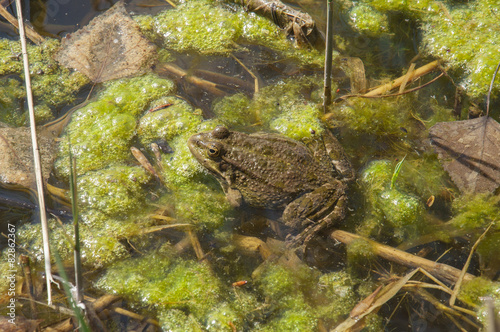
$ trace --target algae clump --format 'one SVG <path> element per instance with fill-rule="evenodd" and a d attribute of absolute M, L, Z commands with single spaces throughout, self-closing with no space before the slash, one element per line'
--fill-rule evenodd
<path fill-rule="evenodd" d="M 112 167 L 96 171 L 89 172 L 77 179 L 79 203 L 82 208 L 86 208 L 96 209 L 111 216 L 125 216 L 134 211 L 136 211 L 138 206 L 144 206 L 145 194 L 142 186 L 146 185 L 151 179 L 151 175 L 142 168 L 136 166 L 132 167 L 128 166 L 112 166 Z"/>
<path fill-rule="evenodd" d="M 382 223 L 395 228 L 395 236 L 402 237 L 404 232 L 412 232 L 417 229 L 424 226 L 423 219 L 424 211 L 424 207 L 421 201 L 416 197 L 397 188 L 390 188 L 390 181 L 392 177 L 392 164 L 384 160 L 378 161 L 372 161 L 364 170 L 361 175 L 361 182 L 366 191 L 366 196 L 369 204 L 368 208 L 372 216 L 365 221 L 365 227 L 360 227 L 364 234 L 368 234 Z M 379 220 L 378 223 L 373 223 L 374 219 Z"/>
<path fill-rule="evenodd" d="M 318 105 L 320 100 L 312 96 L 314 91 L 318 90 L 321 85 L 317 77 L 295 77 L 276 81 L 272 84 L 261 89 L 258 94 L 252 100 L 242 94 L 238 94 L 220 99 L 214 105 L 214 112 L 219 120 L 228 125 L 238 127 L 249 127 L 258 124 L 269 131 L 278 132 L 293 139 L 302 140 L 321 136 L 324 130 L 324 126 L 320 119 L 321 111 Z"/>
<path fill-rule="evenodd" d="M 369 35 L 373 35 L 376 36 L 388 32 L 388 25 L 389 27 L 388 19 L 386 15 L 378 11 L 374 10 L 374 8 L 368 5 L 362 3 L 358 5 L 353 7 L 352 7 L 349 13 L 350 23 L 356 30 L 363 32 Z"/>
<path fill-rule="evenodd" d="M 144 111 L 150 102 L 166 94 L 174 93 L 174 85 L 170 80 L 162 79 L 152 74 L 147 74 L 139 77 L 117 80 L 106 83 L 105 88 L 99 95 L 99 99 L 76 111 L 63 136 L 59 148 L 59 157 L 55 164 L 55 168 L 58 175 L 67 178 L 69 173 L 69 145 L 71 144 L 72 154 L 78 161 L 77 173 L 80 175 L 93 170 L 98 170 L 113 164 L 125 162 L 130 159 L 130 146 L 135 134 L 137 117 Z"/>
<path fill-rule="evenodd" d="M 221 296 L 221 287 L 220 282 L 214 275 L 208 265 L 190 260 L 179 260 L 170 252 L 164 250 L 150 253 L 143 257 L 126 259 L 111 266 L 101 278 L 96 283 L 97 287 L 108 292 L 119 294 L 131 299 L 139 299 L 144 306 L 153 306 L 161 310 L 179 309 L 191 313 L 199 320 L 203 321 L 204 317 L 220 304 Z"/>
<path fill-rule="evenodd" d="M 57 63 L 53 58 L 53 54 L 57 51 L 60 43 L 57 39 L 47 39 L 39 45 L 28 44 L 27 49 L 30 59 L 30 72 L 34 101 L 36 105 L 44 104 L 52 109 L 61 106 L 72 103 L 75 100 L 76 94 L 84 85 L 89 83 L 88 79 L 83 75 L 60 66 Z M 5 39 L 0 39 L 0 76 L 11 75 L 18 75 L 22 78 L 24 76 L 21 49 L 19 42 Z M 24 97 L 24 87 L 13 94 L 16 99 Z M 9 104 L 10 111 L 15 110 L 14 104 Z M 6 112 L 1 104 L 0 113 Z M 10 80 L 7 78 L 2 78 L 1 81 Z"/>
<path fill-rule="evenodd" d="M 274 23 L 267 19 L 245 11 L 242 7 L 232 6 L 222 3 L 218 3 L 205 0 L 182 2 L 177 8 L 161 12 L 153 18 L 138 16 L 135 19 L 144 33 L 150 40 L 161 41 L 166 48 L 179 52 L 196 52 L 206 55 L 226 55 L 235 50 L 240 49 L 246 44 L 256 44 L 265 46 L 281 53 L 286 57 L 294 58 L 303 64 L 313 64 L 321 67 L 324 61 L 323 55 L 316 50 L 298 49 L 293 45 Z"/>

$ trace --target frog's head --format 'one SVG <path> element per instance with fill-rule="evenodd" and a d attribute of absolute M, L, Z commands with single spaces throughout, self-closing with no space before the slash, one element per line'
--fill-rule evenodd
<path fill-rule="evenodd" d="M 225 153 L 225 141 L 230 137 L 231 133 L 225 126 L 218 126 L 210 132 L 199 133 L 190 137 L 188 140 L 188 146 L 191 152 L 201 165 L 203 165 L 206 169 L 220 180 L 226 178 L 225 171 L 221 165 L 222 159 Z"/>

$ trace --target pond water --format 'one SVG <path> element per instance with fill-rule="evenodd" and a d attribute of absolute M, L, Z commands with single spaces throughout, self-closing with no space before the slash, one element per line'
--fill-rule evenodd
<path fill-rule="evenodd" d="M 476 330 L 484 323 L 486 307 L 479 297 L 498 294 L 500 230 L 496 220 L 500 212 L 499 193 L 462 194 L 443 168 L 428 140 L 428 131 L 436 122 L 466 119 L 469 113 L 485 110 L 486 91 L 498 56 L 480 57 L 492 51 L 486 46 L 474 56 L 455 29 L 469 29 L 477 42 L 475 31 L 493 25 L 489 20 L 465 23 L 470 12 L 485 10 L 498 17 L 497 8 L 486 1 L 455 4 L 430 1 L 398 6 L 384 1 L 335 2 L 334 37 L 333 104 L 324 112 L 322 105 L 323 51 L 298 45 L 271 21 L 241 9 L 240 5 L 199 0 L 172 5 L 161 1 L 132 1 L 125 6 L 146 38 L 157 45 L 158 62 L 146 74 L 94 84 L 76 72 L 60 68 L 54 59 L 61 37 L 82 38 L 76 31 L 110 8 L 116 1 L 30 1 L 25 13 L 39 33 L 50 41 L 34 48 L 35 101 L 43 105 L 38 114 L 41 124 L 60 116 L 90 95 L 90 102 L 77 108 L 59 141 L 58 155 L 49 184 L 68 189 L 70 148 L 77 161 L 77 178 L 86 294 L 96 298 L 104 294 L 118 294 L 126 300 L 117 306 L 151 317 L 164 331 L 330 331 L 349 318 L 352 309 L 380 287 L 395 294 L 363 321 L 366 331 L 445 331 Z M 314 153 L 330 130 L 343 147 L 357 178 L 346 186 L 345 216 L 313 237 L 305 250 L 287 251 L 287 234 L 300 232 L 283 225 L 280 211 L 265 209 L 269 205 L 232 207 L 217 180 L 192 157 L 186 141 L 196 133 L 213 131 L 219 124 L 243 133 L 274 132 L 305 143 Z M 27 192 L 7 188 L 0 191 L 0 228 L 4 234 L 15 223 L 18 242 L 32 259 L 35 283 L 42 284 L 42 249 L 36 210 Z M 372 88 L 404 75 L 413 62 L 418 69 L 438 58 L 448 61 L 440 68 L 447 74 L 420 90 L 385 98 L 340 98 L 361 88 L 362 82 Z M 381 258 L 377 242 L 459 269 L 438 275 L 438 281 L 418 272 L 399 292 L 393 282 L 408 274 L 412 268 Z M 22 81 L 11 54 L 1 72 L 1 120 L 12 126 L 23 125 L 24 102 L 19 92 Z M 70 267 L 73 254 L 66 237 L 73 232 L 67 205 L 52 194 L 48 205 L 62 220 L 62 226 L 51 217 L 51 244 Z M 467 272 L 481 278 L 467 275 L 456 305 L 469 311 L 452 311 L 450 320 L 438 303 L 448 305 L 455 278 L 451 276 L 465 265 L 472 246 L 489 224 L 493 225 L 472 256 Z M 279 187 L 274 161 L 284 147 L 273 143 L 269 157 L 250 175 L 271 186 Z M 265 152 L 261 142 L 241 140 L 235 146 L 245 145 L 244 160 L 237 160 L 238 172 L 248 171 Z M 326 29 L 326 1 L 302 1 L 292 6 L 312 15 L 320 32 Z M 110 331 L 138 329 L 142 322 L 114 314 L 101 318 Z M 2 54 L 17 53 L 12 30 L 7 23 L 0 25 Z M 373 239 L 376 244 L 358 238 L 346 244 L 332 233 L 333 228 Z M 154 175 L 144 169 L 132 155 L 130 147 L 138 148 L 152 164 Z M 489 115 L 498 122 L 500 109 L 495 86 Z M 422 85 L 440 74 L 437 69 L 415 81 L 406 90 Z M 57 323 L 58 315 L 46 314 L 43 326 Z M 106 67 L 117 63 L 107 52 L 103 56 Z M 24 309 L 17 315 L 35 319 L 32 312 Z M 0 238 L 0 249 L 6 252 L 8 241 Z M 243 192 L 247 204 L 254 192 Z M 88 56 L 81 45 L 75 51 Z M 239 172 L 228 177 L 236 183 Z M 484 78 L 474 74 L 484 69 Z M 301 186 L 303 179 L 289 186 Z M 394 171 L 402 160 L 400 173 Z M 500 307 L 498 295 L 493 302 Z M 340 171 L 333 175 L 342 180 Z"/>

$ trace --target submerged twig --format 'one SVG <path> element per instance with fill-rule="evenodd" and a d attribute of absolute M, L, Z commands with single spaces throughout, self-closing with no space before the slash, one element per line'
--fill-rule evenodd
<path fill-rule="evenodd" d="M 257 94 L 259 91 L 259 78 L 242 62 L 233 54 L 231 52 L 231 56 L 251 75 L 254 80 L 254 86 L 253 90 L 254 94 Z M 247 82 L 242 81 L 245 83 Z"/>
<path fill-rule="evenodd" d="M 198 238 L 196 234 L 191 227 L 186 230 L 189 237 L 194 251 L 199 261 L 203 260 L 206 256 L 203 251 L 201 245 Z"/>
<path fill-rule="evenodd" d="M 19 32 L 22 49 L 26 90 L 27 100 L 29 112 L 30 123 L 34 161 L 38 198 L 40 209 L 39 208 L 42 227 L 43 248 L 44 254 L 46 279 L 47 281 L 47 297 L 48 304 L 52 304 L 51 286 L 51 282 L 54 282 L 51 270 L 50 250 L 49 241 L 49 235 L 44 197 L 43 178 L 41 166 L 40 153 L 37 140 L 35 117 L 31 84 L 29 64 L 27 50 L 27 46 L 23 21 L 21 4 L 20 0 L 16 0 L 16 8 L 18 16 Z"/>
<path fill-rule="evenodd" d="M 453 289 L 453 293 L 450 298 L 450 306 L 454 306 L 455 301 L 461 286 L 464 279 L 464 277 L 469 266 L 472 258 L 472 256 L 475 251 L 477 247 L 491 227 L 492 227 L 493 223 L 491 223 L 488 227 L 481 235 L 476 241 L 470 251 L 469 255 L 465 264 L 455 285 Z"/>
<path fill-rule="evenodd" d="M 395 80 L 388 83 L 380 86 L 374 89 L 363 95 L 363 96 L 368 97 L 373 96 L 382 95 L 386 92 L 400 86 L 403 82 L 407 82 L 413 80 L 422 76 L 436 69 L 439 65 L 439 61 L 435 59 L 435 61 L 423 66 L 416 69 L 409 74 L 410 75 L 406 74 L 400 77 Z"/>
<path fill-rule="evenodd" d="M 468 324 L 475 327 L 477 329 L 481 328 L 467 317 L 463 316 L 461 312 L 455 307 L 448 307 L 442 303 L 431 294 L 422 288 L 414 288 L 410 289 L 413 293 L 420 297 L 429 302 L 440 311 L 446 314 L 448 318 L 454 322 L 457 326 L 461 326 L 452 318 L 455 316 L 460 318 Z M 470 314 L 475 315 L 475 312 L 467 311 L 466 314 Z"/>
<path fill-rule="evenodd" d="M 7 11 L 2 4 L 1 6 L 0 4 L 0 16 L 2 16 L 17 29 L 19 29 L 19 23 L 14 16 Z M 28 26 L 25 31 L 26 36 L 32 41 L 37 44 L 38 44 L 44 41 L 44 38 L 40 35 L 32 28 Z M 16 9 L 18 12 L 19 14 L 19 9 Z M 20 14 L 17 15 L 20 16 Z"/>
<path fill-rule="evenodd" d="M 426 270 L 433 275 L 451 283 L 457 282 L 460 277 L 461 271 L 458 269 L 442 263 L 437 263 L 433 261 L 407 253 L 396 248 L 381 244 L 377 242 L 355 234 L 339 230 L 336 230 L 330 233 L 330 237 L 345 244 L 349 244 L 356 240 L 363 240 L 370 244 L 374 253 L 379 256 L 393 262 L 412 267 L 420 267 Z M 472 280 L 475 276 L 465 272 L 463 279 L 467 281 Z"/>
<path fill-rule="evenodd" d="M 400 290 L 419 270 L 418 268 L 413 270 L 405 276 L 396 281 L 390 283 L 377 292 L 374 301 L 370 301 L 370 303 L 364 311 L 359 313 L 356 317 L 349 316 L 347 319 L 340 324 L 332 331 L 335 332 L 350 331 L 351 329 L 355 330 L 361 323 L 363 318 L 380 307 L 396 295 Z"/>
<path fill-rule="evenodd" d="M 190 75 L 183 69 L 174 64 L 168 63 L 157 65 L 156 70 L 158 73 L 167 75 L 168 77 L 172 77 L 176 79 L 179 79 L 197 86 L 204 90 L 209 92 L 216 96 L 221 97 L 226 96 L 228 93 L 222 90 L 223 86 L 200 78 L 193 75 Z"/>

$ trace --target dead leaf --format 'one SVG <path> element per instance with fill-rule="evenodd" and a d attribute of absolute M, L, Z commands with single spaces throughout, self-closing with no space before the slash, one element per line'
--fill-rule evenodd
<path fill-rule="evenodd" d="M 3 155 L 0 159 L 0 183 L 14 185 L 19 185 L 27 188 L 34 187 L 35 179 L 33 160 L 33 154 L 30 128 L 24 127 L 19 128 L 0 128 L 0 155 Z M 45 182 L 49 178 L 53 162 L 56 156 L 56 145 L 53 137 L 51 133 L 45 130 L 40 130 L 37 135 L 38 137 L 38 144 L 42 160 L 42 174 Z"/>
<path fill-rule="evenodd" d="M 500 184 L 500 124 L 490 117 L 486 116 L 480 118 L 469 120 L 437 123 L 430 130 L 431 143 L 434 147 L 443 166 L 459 189 L 463 192 L 493 192 Z"/>
<path fill-rule="evenodd" d="M 126 11 L 122 0 L 103 14 L 93 19 L 88 25 L 63 39 L 61 48 L 55 56 L 56 60 L 64 66 L 75 69 L 82 73 L 95 83 L 134 75 L 142 71 L 153 63 L 156 48 L 146 39 L 142 35 L 137 24 Z"/>

